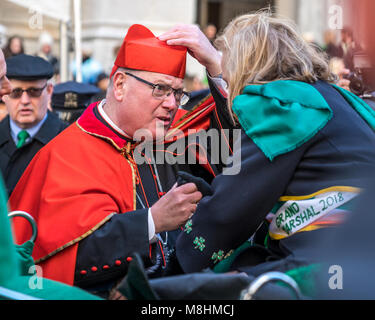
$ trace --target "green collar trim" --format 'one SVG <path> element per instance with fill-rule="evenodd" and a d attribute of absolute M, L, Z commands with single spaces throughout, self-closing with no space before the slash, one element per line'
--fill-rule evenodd
<path fill-rule="evenodd" d="M 312 86 L 306 83 L 292 80 L 280 80 L 261 85 L 250 85 L 245 87 L 242 94 L 236 97 L 233 102 L 233 110 L 238 117 L 240 123 L 246 133 L 262 151 L 271 162 L 277 156 L 286 153 L 295 149 L 311 139 L 314 135 L 322 129 L 332 117 L 332 110 L 319 92 Z"/>
<path fill-rule="evenodd" d="M 355 110 L 367 123 L 374 132 L 375 130 L 375 111 L 364 101 L 351 92 L 344 89 L 336 85 L 332 85 L 346 100 Z"/>

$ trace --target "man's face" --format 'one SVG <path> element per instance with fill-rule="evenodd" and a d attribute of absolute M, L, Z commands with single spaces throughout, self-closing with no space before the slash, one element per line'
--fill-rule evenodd
<path fill-rule="evenodd" d="M 1 121 L 7 116 L 8 112 L 6 107 L 3 101 L 1 101 L 0 104 L 0 121 Z"/>
<path fill-rule="evenodd" d="M 161 99 L 153 97 L 153 88 L 146 84 L 126 74 L 125 83 L 125 87 L 122 105 L 122 108 L 117 111 L 119 127 L 132 137 L 137 130 L 141 129 L 145 129 L 147 134 L 151 135 L 154 140 L 162 139 L 171 125 L 177 110 L 178 106 L 173 93 Z M 172 76 L 163 74 L 143 71 L 131 71 L 131 73 L 149 82 L 156 84 L 168 85 L 174 89 L 183 89 L 183 80 Z"/>
<path fill-rule="evenodd" d="M 28 92 L 23 92 L 20 97 L 12 97 L 12 94 L 4 96 L 3 99 L 7 107 L 10 117 L 20 128 L 25 129 L 35 126 L 38 123 L 43 119 L 47 111 L 48 106 L 53 90 L 53 86 L 50 84 L 47 85 L 47 81 L 46 79 L 31 81 L 23 81 L 14 79 L 10 79 L 13 88 L 13 92 L 17 89 L 21 89 L 26 90 L 31 88 L 40 89 L 44 87 L 39 97 L 30 96 Z"/>
<path fill-rule="evenodd" d="M 0 48 L 0 99 L 2 99 L 3 95 L 9 94 L 11 92 L 12 88 L 12 87 L 7 77 L 6 76 L 6 70 L 7 72 L 6 64 L 3 53 Z"/>

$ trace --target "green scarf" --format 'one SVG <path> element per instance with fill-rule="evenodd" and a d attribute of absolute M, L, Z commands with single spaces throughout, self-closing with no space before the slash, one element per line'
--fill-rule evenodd
<path fill-rule="evenodd" d="M 351 92 L 344 89 L 338 86 L 334 85 L 333 86 L 346 100 L 357 112 L 368 124 L 375 132 L 375 111 L 364 101 Z"/>
<path fill-rule="evenodd" d="M 333 112 L 323 97 L 314 87 L 309 84 L 302 82 L 290 80 L 280 80 L 261 85 L 250 85 L 245 87 L 242 94 L 236 97 L 233 101 L 233 111 L 238 117 L 239 121 L 245 132 L 261 150 L 271 162 L 277 156 L 292 151 L 311 139 L 318 132 L 322 129 L 333 116 Z M 336 86 L 335 87 L 339 92 L 365 120 L 375 132 L 375 113 L 366 103 L 349 92 Z"/>

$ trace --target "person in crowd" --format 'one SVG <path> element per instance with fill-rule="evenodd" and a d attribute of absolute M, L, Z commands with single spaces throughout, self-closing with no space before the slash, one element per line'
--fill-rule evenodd
<path fill-rule="evenodd" d="M 108 74 L 107 74 L 103 72 L 99 74 L 97 78 L 96 86 L 100 91 L 93 97 L 93 101 L 98 101 L 104 99 L 106 95 L 106 91 L 107 91 L 110 80 Z"/>
<path fill-rule="evenodd" d="M 52 36 L 48 32 L 44 32 L 40 35 L 39 40 L 39 50 L 36 55 L 48 61 L 52 65 L 54 72 L 55 75 L 59 73 L 59 62 L 57 58 L 53 53 L 52 50 L 54 41 Z"/>
<path fill-rule="evenodd" d="M 9 58 L 16 55 L 23 54 L 24 54 L 24 51 L 23 38 L 17 35 L 14 35 L 9 38 L 3 52 L 5 59 Z"/>
<path fill-rule="evenodd" d="M 354 39 L 353 32 L 350 28 L 346 27 L 341 30 L 341 47 L 343 52 L 343 56 L 345 67 L 351 71 L 354 71 L 354 62 L 353 58 L 355 53 L 361 51 L 362 51 L 362 49 L 359 45 Z"/>
<path fill-rule="evenodd" d="M 3 96 L 2 100 L 4 101 L 9 114 L 0 122 L 0 168 L 4 178 L 8 193 L 10 195 L 22 174 L 30 162 L 37 152 L 66 127 L 56 116 L 47 110 L 48 105 L 53 91 L 53 86 L 48 80 L 53 76 L 53 69 L 50 63 L 39 57 L 21 54 L 16 56 L 6 59 L 7 69 L 7 75 L 13 88 L 9 94 Z"/>
<path fill-rule="evenodd" d="M 119 45 L 114 46 L 112 51 L 113 53 L 114 60 L 116 58 L 118 54 L 121 47 L 121 44 L 117 44 Z"/>
<path fill-rule="evenodd" d="M 157 163 L 151 158 L 161 150 L 143 153 L 140 142 L 150 142 L 154 145 L 163 140 L 180 106 L 188 101 L 188 94 L 183 91 L 187 49 L 182 46 L 170 46 L 156 37 L 145 26 L 133 25 L 129 29 L 117 56 L 110 76 L 111 80 L 104 100 L 91 104 L 78 120 L 41 150 L 28 167 L 11 196 L 9 203 L 11 210 L 25 210 L 35 217 L 38 225 L 38 237 L 35 244 L 34 259 L 42 268 L 45 277 L 81 287 L 106 297 L 111 289 L 125 276 L 132 252 L 138 252 L 143 259 L 150 276 L 159 276 L 168 265 L 168 258 L 180 229 L 194 212 L 198 202 L 202 196 L 195 183 L 176 184 L 178 170 L 201 176 L 200 165 Z M 27 226 L 14 218 L 14 227 L 17 241 L 21 242 L 28 237 Z M 204 54 L 213 55 L 219 54 L 214 50 Z M 214 74 L 212 66 L 203 64 Z M 144 162 L 135 161 L 141 155 Z M 194 55 L 201 62 L 205 61 L 198 55 Z"/>
<path fill-rule="evenodd" d="M 204 85 L 201 79 L 196 75 L 186 75 L 184 80 L 184 84 L 185 88 L 190 94 L 190 98 L 188 102 L 182 107 L 187 110 L 188 110 L 196 105 L 210 94 L 210 90 L 206 87 Z"/>
<path fill-rule="evenodd" d="M 350 70 L 345 67 L 345 64 L 343 58 L 334 57 L 329 60 L 329 66 L 332 72 L 337 75 L 339 79 L 338 84 L 341 87 L 348 91 L 350 91 L 350 80 L 346 77 L 350 74 Z"/>
<path fill-rule="evenodd" d="M 207 38 L 208 38 L 211 43 L 211 44 L 215 44 L 214 43 L 217 33 L 217 28 L 213 23 L 209 23 L 204 29 L 204 33 Z"/>
<path fill-rule="evenodd" d="M 204 87 L 202 80 L 201 80 L 198 75 L 186 75 L 184 79 L 184 85 L 187 92 L 199 91 L 205 89 L 205 85 Z"/>
<path fill-rule="evenodd" d="M 82 63 L 81 68 L 82 78 L 82 82 L 94 85 L 96 84 L 98 75 L 103 72 L 103 70 L 102 65 L 98 61 L 94 59 L 93 54 L 92 48 L 86 45 L 83 49 L 82 52 Z M 77 65 L 76 67 L 75 62 L 73 62 L 72 65 L 72 72 L 74 77 L 76 77 Z"/>
<path fill-rule="evenodd" d="M 176 243 L 177 258 L 184 272 L 191 273 L 228 264 L 225 270 L 240 270 L 256 276 L 267 271 L 286 271 L 312 263 L 312 251 L 319 238 L 344 221 L 350 213 L 353 202 L 363 187 L 363 178 L 374 169 L 375 151 L 375 113 L 360 99 L 346 90 L 332 84 L 337 79 L 329 70 L 327 62 L 319 52 L 306 43 L 290 21 L 271 16 L 268 11 L 236 17 L 225 29 L 215 42 L 222 55 L 221 62 L 212 56 L 206 64 L 221 66 L 222 77 L 228 85 L 228 108 L 234 122 L 240 125 L 241 137 L 235 143 L 233 158 L 239 159 L 240 175 L 221 174 L 216 176 L 211 185 L 213 194 L 202 198 L 194 214 L 187 222 Z M 205 50 L 197 38 L 201 37 L 189 31 L 191 27 L 177 26 L 159 38 L 171 45 L 193 45 L 196 50 Z"/>
<path fill-rule="evenodd" d="M 330 59 L 333 58 L 342 58 L 344 54 L 343 51 L 342 47 L 338 43 L 335 30 L 334 30 L 329 29 L 324 32 L 324 45 L 323 49 L 327 54 Z"/>
<path fill-rule="evenodd" d="M 81 116 L 84 111 L 93 101 L 98 101 L 93 98 L 100 92 L 98 88 L 92 85 L 84 83 L 80 83 L 73 81 L 68 81 L 55 85 L 51 100 L 52 112 L 56 114 L 59 118 L 59 119 L 67 124 L 71 124 L 77 120 Z"/>

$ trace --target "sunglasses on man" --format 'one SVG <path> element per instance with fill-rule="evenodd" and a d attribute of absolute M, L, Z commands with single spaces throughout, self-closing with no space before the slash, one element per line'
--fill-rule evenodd
<path fill-rule="evenodd" d="M 29 97 L 36 98 L 40 97 L 44 89 L 46 88 L 47 84 L 45 84 L 45 86 L 41 88 L 31 87 L 27 89 L 17 88 L 13 89 L 9 95 L 10 98 L 15 99 L 19 99 L 23 95 L 23 91 L 27 93 Z"/>

